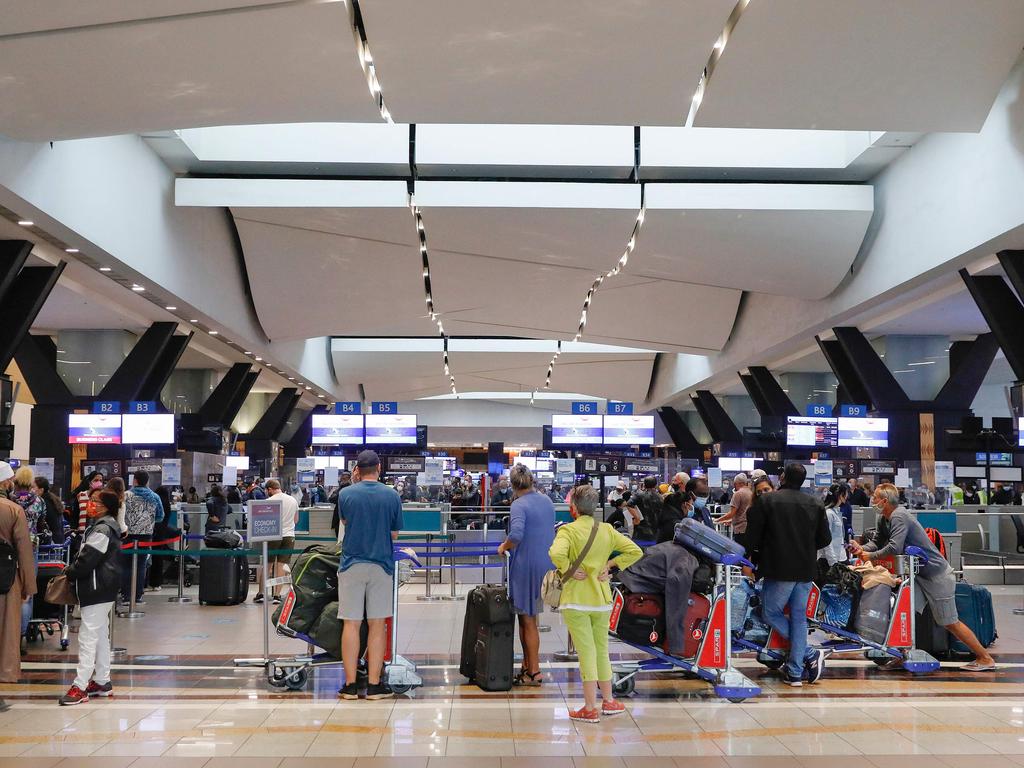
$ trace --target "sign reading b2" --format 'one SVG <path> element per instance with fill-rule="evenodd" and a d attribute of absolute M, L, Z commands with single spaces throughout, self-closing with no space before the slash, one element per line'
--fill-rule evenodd
<path fill-rule="evenodd" d="M 398 414 L 398 402 L 376 401 L 371 402 L 371 414 Z"/>
<path fill-rule="evenodd" d="M 593 401 L 573 401 L 571 407 L 571 413 L 575 415 L 584 415 L 597 414 L 598 410 L 597 403 Z"/>

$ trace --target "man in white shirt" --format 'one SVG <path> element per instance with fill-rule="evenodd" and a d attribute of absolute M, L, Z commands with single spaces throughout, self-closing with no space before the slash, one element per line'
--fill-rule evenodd
<path fill-rule="evenodd" d="M 277 550 L 290 550 L 294 548 L 295 540 L 295 532 L 299 506 L 297 501 L 289 494 L 283 492 L 280 482 L 275 479 L 269 479 L 266 484 L 269 499 L 280 499 L 282 504 L 282 538 L 275 542 L 269 542 L 268 549 L 272 551 Z M 272 576 L 277 577 L 282 577 L 287 573 L 291 556 L 286 554 L 271 554 L 268 559 L 272 565 Z M 278 588 L 273 588 L 273 603 L 281 603 L 281 598 Z M 256 603 L 262 602 L 264 598 L 263 590 L 255 598 Z"/>

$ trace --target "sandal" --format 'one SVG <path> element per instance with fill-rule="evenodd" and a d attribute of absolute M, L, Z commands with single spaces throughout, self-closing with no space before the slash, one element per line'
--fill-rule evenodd
<path fill-rule="evenodd" d="M 530 687 L 538 687 L 542 685 L 543 681 L 542 673 L 538 671 L 532 674 L 523 668 L 513 679 L 513 686 Z"/>
<path fill-rule="evenodd" d="M 982 664 L 976 661 L 974 661 L 961 667 L 961 670 L 971 672 L 987 672 L 996 671 L 997 668 L 995 663 L 987 664 Z"/>

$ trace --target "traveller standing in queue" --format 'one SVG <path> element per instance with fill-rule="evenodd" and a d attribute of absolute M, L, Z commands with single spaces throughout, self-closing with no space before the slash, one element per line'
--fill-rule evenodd
<path fill-rule="evenodd" d="M 598 492 L 590 485 L 576 487 L 570 495 L 570 512 L 575 521 L 559 528 L 548 553 L 556 569 L 564 575 L 560 606 L 560 612 L 572 638 L 578 657 L 586 704 L 579 709 L 569 711 L 569 719 L 596 724 L 602 716 L 611 716 L 625 712 L 625 707 L 613 697 L 612 672 L 608 651 L 609 614 L 611 610 L 610 568 L 626 569 L 642 557 L 642 552 L 636 544 L 606 523 L 598 523 L 593 517 L 599 502 Z M 574 573 L 565 573 L 582 554 L 582 561 Z M 597 707 L 597 694 L 599 687 L 603 700 L 601 708 Z"/>
<path fill-rule="evenodd" d="M 34 554 L 27 521 L 22 508 L 4 496 L 0 500 L 0 548 L 6 550 L 4 562 L 8 571 L 0 570 L 0 683 L 16 683 L 21 675 L 20 645 L 22 633 L 22 610 L 36 592 L 37 585 Z M 0 460 L 0 490 L 10 492 L 15 473 L 9 463 Z M 0 712 L 8 707 L 0 698 Z"/>
<path fill-rule="evenodd" d="M 762 597 L 763 615 L 766 622 L 790 642 L 790 650 L 784 669 L 784 682 L 793 687 L 801 686 L 805 672 L 810 683 L 818 682 L 824 670 L 824 651 L 808 649 L 806 606 L 816 571 L 818 550 L 829 545 L 831 537 L 822 501 L 800 491 L 806 477 L 806 468 L 797 462 L 786 465 L 778 491 L 761 495 L 749 511 L 745 540 L 748 550 L 757 553 L 758 575 L 764 578 Z M 784 613 L 788 606 L 789 616 Z"/>
<path fill-rule="evenodd" d="M 115 493 L 104 489 L 99 494 L 98 504 L 94 505 L 95 515 L 90 522 L 77 557 L 63 572 L 73 585 L 81 610 L 81 623 L 78 636 L 79 650 L 76 677 L 70 689 L 60 698 L 59 703 L 64 706 L 84 703 L 92 696 L 112 696 L 110 676 L 111 654 L 109 627 L 109 615 L 116 599 L 121 578 L 120 547 L 121 535 L 117 520 L 120 501 Z"/>
<path fill-rule="evenodd" d="M 952 567 L 936 548 L 915 516 L 899 503 L 899 491 L 893 484 L 881 483 L 873 490 L 872 505 L 889 524 L 888 542 L 881 546 L 871 541 L 862 545 L 851 543 L 851 552 L 867 562 L 882 557 L 903 554 L 908 546 L 917 546 L 925 552 L 928 562 L 922 565 L 915 581 L 924 594 L 936 624 L 943 627 L 975 654 L 975 660 L 961 668 L 966 671 L 981 672 L 996 670 L 995 660 L 981 644 L 972 630 L 959 619 L 955 597 L 956 577 Z"/>
<path fill-rule="evenodd" d="M 69 522 L 72 529 L 80 534 L 84 532 L 88 522 L 88 512 L 89 498 L 92 493 L 103 488 L 105 484 L 105 479 L 102 472 L 94 470 L 88 473 L 79 484 L 71 492 L 71 518 Z"/>
<path fill-rule="evenodd" d="M 282 538 L 269 544 L 268 549 L 281 552 L 293 549 L 295 544 L 295 533 L 299 507 L 298 503 L 292 495 L 283 492 L 280 482 L 275 479 L 269 479 L 266 484 L 269 500 L 280 499 L 282 503 Z M 290 562 L 290 554 L 278 554 L 270 556 L 273 577 L 283 577 Z M 281 598 L 272 588 L 271 593 L 275 604 L 281 602 Z M 262 590 L 256 597 L 255 602 L 260 602 L 264 599 Z"/>
<path fill-rule="evenodd" d="M 362 620 L 366 618 L 369 629 L 367 648 L 367 699 L 380 699 L 392 696 L 391 688 L 381 680 L 386 644 L 386 621 L 393 613 L 394 543 L 403 524 L 401 499 L 395 491 L 378 481 L 381 469 L 379 456 L 372 450 L 364 450 L 358 456 L 354 484 L 339 492 L 339 515 L 344 527 L 344 535 L 338 582 L 339 616 L 343 621 L 342 644 L 342 658 L 346 683 L 339 692 L 340 699 L 359 699 L 357 672 L 360 650 L 360 631 Z"/>
<path fill-rule="evenodd" d="M 498 548 L 499 556 L 510 551 L 509 576 L 509 599 L 518 618 L 520 640 L 523 648 L 522 668 L 513 681 L 517 686 L 539 686 L 542 682 L 540 668 L 538 615 L 543 609 L 541 598 L 541 587 L 545 574 L 553 568 L 548 552 L 554 539 L 555 511 L 553 501 L 534 489 L 534 478 L 528 467 L 517 463 L 511 470 L 509 478 L 514 498 L 511 503 L 508 536 Z"/>
<path fill-rule="evenodd" d="M 155 524 L 164 519 L 163 505 L 158 495 L 148 487 L 149 473 L 142 469 L 133 474 L 133 486 L 125 497 L 124 523 L 127 527 L 126 541 L 142 543 L 151 541 Z M 147 548 L 139 547 L 137 551 L 125 557 L 121 592 L 125 603 L 130 602 L 133 588 L 136 603 L 144 603 L 144 587 L 149 558 Z M 131 585 L 131 556 L 137 557 L 136 576 L 136 583 Z"/>
<path fill-rule="evenodd" d="M 750 487 L 746 474 L 741 472 L 734 477 L 733 482 L 734 491 L 731 498 L 729 512 L 717 520 L 721 524 L 730 524 L 732 528 L 733 539 L 742 546 L 745 546 L 745 542 L 747 523 L 747 513 L 753 502 L 753 493 Z"/>

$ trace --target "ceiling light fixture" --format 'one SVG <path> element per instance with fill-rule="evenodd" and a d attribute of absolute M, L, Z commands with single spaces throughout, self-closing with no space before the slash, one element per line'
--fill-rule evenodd
<path fill-rule="evenodd" d="M 218 331 L 214 330 L 209 330 L 208 333 L 210 335 L 218 335 L 219 333 Z"/>
<path fill-rule="evenodd" d="M 178 307 L 174 306 L 166 306 L 165 309 L 169 311 L 176 311 Z"/>
<path fill-rule="evenodd" d="M 255 361 L 260 362 L 262 362 L 263 358 L 258 356 L 256 356 L 255 359 Z"/>
<path fill-rule="evenodd" d="M 70 254 L 79 253 L 79 249 L 70 247 L 69 248 L 65 248 L 65 252 Z"/>
<path fill-rule="evenodd" d="M 16 223 L 21 226 L 28 227 L 34 226 L 34 222 L 31 220 L 20 220 Z"/>
<path fill-rule="evenodd" d="M 306 391 L 310 391 L 311 389 L 311 387 L 307 385 L 305 388 Z"/>
<path fill-rule="evenodd" d="M 737 23 L 749 4 L 750 0 L 738 0 L 725 24 L 724 28 L 714 44 L 706 64 L 702 72 L 690 104 L 685 123 L 685 127 L 693 127 L 695 118 L 705 95 L 707 86 L 715 68 L 723 53 Z"/>
<path fill-rule="evenodd" d="M 107 273 L 111 272 L 112 268 L 105 266 L 99 268 L 99 271 L 106 273 Z"/>
<path fill-rule="evenodd" d="M 358 0 L 353 0 L 348 4 L 351 24 L 356 42 L 360 65 L 363 70 L 369 90 L 383 119 L 390 124 L 394 122 L 385 103 L 372 55 L 369 48 L 358 5 Z"/>
<path fill-rule="evenodd" d="M 188 322 L 193 323 L 198 323 L 198 320 L 196 319 L 192 319 Z"/>
<path fill-rule="evenodd" d="M 910 366 L 915 366 L 934 365 L 936 361 L 932 360 L 927 361 L 919 362 L 908 362 L 907 365 Z"/>
<path fill-rule="evenodd" d="M 144 286 L 139 285 L 137 284 L 133 284 L 131 288 L 132 291 L 137 292 L 144 292 L 145 290 Z"/>
<path fill-rule="evenodd" d="M 443 344 L 442 358 L 444 375 L 448 378 L 450 389 L 453 395 L 458 396 L 455 378 L 451 370 L 448 352 L 448 338 L 442 322 L 434 304 L 432 296 L 430 267 L 426 233 L 422 214 L 415 202 L 414 196 L 410 196 L 410 208 L 413 214 L 420 243 L 420 249 L 425 298 L 428 314 L 431 320 L 435 323 Z"/>

